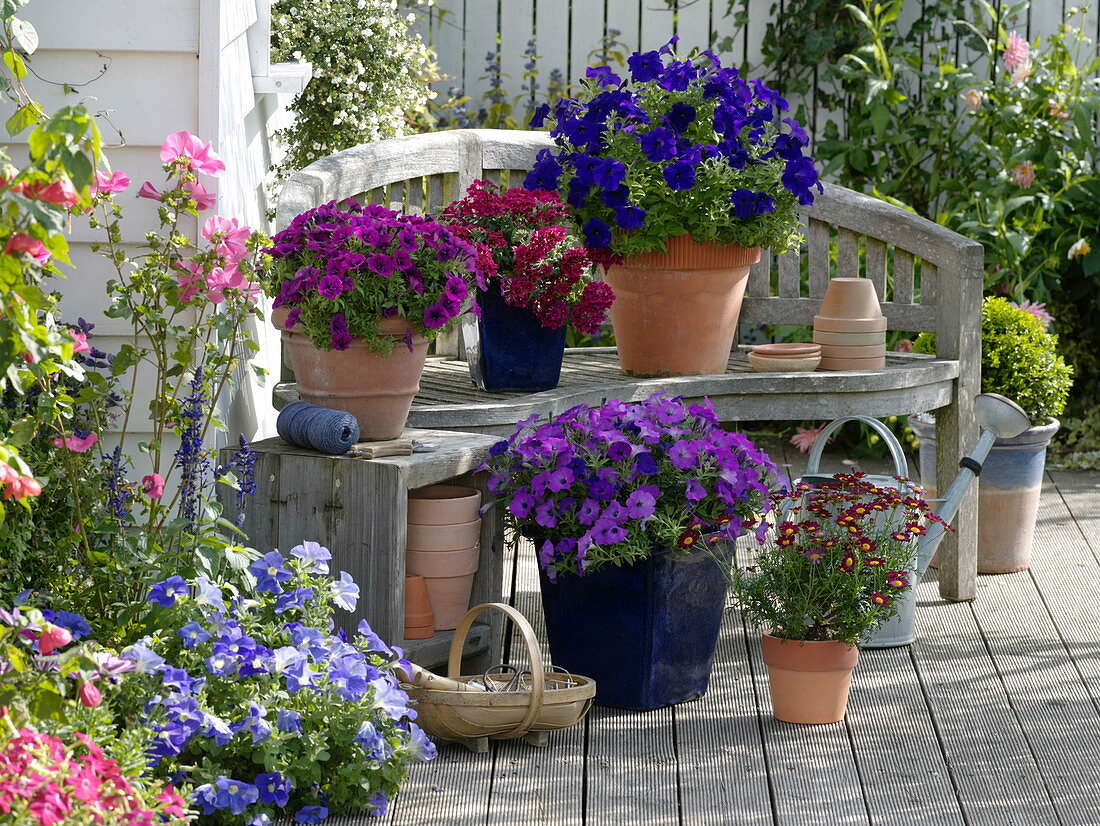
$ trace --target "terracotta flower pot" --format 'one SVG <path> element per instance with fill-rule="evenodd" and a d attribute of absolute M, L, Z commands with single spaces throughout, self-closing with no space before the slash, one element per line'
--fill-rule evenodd
<path fill-rule="evenodd" d="M 760 259 L 760 249 L 696 243 L 687 235 L 669 239 L 666 253 L 649 253 L 629 258 L 606 269 L 605 281 L 613 288 L 616 297 L 610 312 L 622 369 L 626 375 L 655 376 L 718 374 L 726 371 L 750 266 Z"/>
<path fill-rule="evenodd" d="M 466 613 L 469 606 L 474 577 L 478 568 L 480 547 L 476 546 L 452 551 L 407 551 L 405 570 L 423 577 L 428 591 L 435 619 L 435 630 L 448 630 L 456 628 Z"/>
<path fill-rule="evenodd" d="M 382 322 L 382 332 L 393 336 L 397 344 L 389 355 L 384 357 L 370 351 L 365 343 L 356 340 L 345 350 L 323 350 L 316 347 L 302 334 L 284 328 L 282 334 L 296 376 L 298 392 L 302 400 L 324 407 L 345 411 L 354 415 L 360 427 L 360 438 L 366 441 L 393 440 L 401 435 L 424 368 L 428 345 L 427 338 L 411 336 L 412 350 L 402 341 L 412 328 L 404 319 L 387 319 Z"/>
<path fill-rule="evenodd" d="M 843 719 L 846 709 L 852 674 L 858 660 L 858 649 L 837 641 L 811 642 L 781 639 L 768 634 L 762 634 L 762 656 L 768 671 L 774 716 L 781 721 L 804 724 L 819 724 L 837 722 Z"/>
<path fill-rule="evenodd" d="M 882 313 L 874 283 L 867 278 L 848 278 L 838 277 L 830 280 L 823 298 L 819 314 L 826 318 L 871 319 L 881 317 Z"/>
<path fill-rule="evenodd" d="M 434 617 L 426 584 L 423 577 L 415 574 L 406 574 L 405 587 L 404 639 L 427 639 L 434 635 Z"/>
<path fill-rule="evenodd" d="M 481 500 L 481 493 L 473 488 L 454 485 L 435 485 L 412 490 L 408 494 L 408 523 L 414 525 L 447 525 L 471 522 L 477 519 Z"/>
<path fill-rule="evenodd" d="M 407 549 L 411 551 L 425 551 L 429 552 L 454 551 L 469 548 L 477 544 L 480 538 L 481 520 L 477 519 L 469 522 L 437 525 L 418 525 L 410 522 L 407 527 Z"/>

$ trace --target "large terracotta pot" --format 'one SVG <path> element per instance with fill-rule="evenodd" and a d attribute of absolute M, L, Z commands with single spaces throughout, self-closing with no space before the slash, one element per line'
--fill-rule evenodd
<path fill-rule="evenodd" d="M 629 258 L 606 269 L 605 279 L 616 295 L 610 314 L 623 372 L 628 375 L 655 376 L 720 374 L 726 371 L 750 266 L 760 259 L 760 249 L 696 243 L 687 235 L 669 239 L 666 253 L 649 253 Z"/>
<path fill-rule="evenodd" d="M 858 660 L 858 648 L 836 641 L 800 641 L 781 639 L 768 634 L 762 634 L 762 654 L 768 673 L 774 716 L 781 721 L 804 724 L 818 724 L 838 722 L 843 719 L 846 709 L 852 674 Z"/>
<path fill-rule="evenodd" d="M 978 530 L 977 571 L 982 574 L 1011 573 L 1029 568 L 1048 445 L 1059 428 L 1058 419 L 1052 419 L 1046 424 L 1031 428 L 1010 439 L 997 439 L 982 465 L 982 473 L 978 480 Z M 934 418 L 926 414 L 909 417 L 908 422 L 918 440 L 921 480 L 930 497 L 936 497 L 936 447 Z"/>
<path fill-rule="evenodd" d="M 360 438 L 365 441 L 377 441 L 398 438 L 403 430 L 424 368 L 428 346 L 427 338 L 413 335 L 411 351 L 404 341 L 411 330 L 409 323 L 401 318 L 382 320 L 382 333 L 393 336 L 396 344 L 391 353 L 384 357 L 371 351 L 364 342 L 356 340 L 345 350 L 323 350 L 313 345 L 306 336 L 279 326 L 285 315 L 272 320 L 280 328 L 296 377 L 299 396 L 305 401 L 324 407 L 345 411 L 355 416 L 360 428 Z"/>

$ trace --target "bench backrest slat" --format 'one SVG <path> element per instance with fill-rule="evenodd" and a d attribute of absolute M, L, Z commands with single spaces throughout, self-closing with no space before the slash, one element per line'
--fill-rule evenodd
<path fill-rule="evenodd" d="M 752 268 L 741 318 L 755 324 L 811 324 L 831 277 L 870 277 L 878 292 L 890 329 L 912 332 L 933 331 L 952 340 L 939 349 L 946 353 L 974 347 L 973 338 L 957 329 L 958 313 L 945 311 L 936 301 L 953 302 L 960 307 L 978 305 L 981 293 L 982 255 L 980 244 L 884 201 L 828 184 L 812 206 L 803 208 L 805 241 L 800 249 L 777 257 L 765 251 L 760 262 Z M 393 139 L 357 147 L 320 160 L 290 178 L 280 197 L 276 225 L 284 228 L 296 214 L 327 201 L 350 198 L 416 212 L 438 213 L 447 203 L 462 196 L 470 182 L 481 177 L 505 186 L 519 186 L 540 150 L 552 145 L 547 133 L 515 130 L 458 130 Z"/>

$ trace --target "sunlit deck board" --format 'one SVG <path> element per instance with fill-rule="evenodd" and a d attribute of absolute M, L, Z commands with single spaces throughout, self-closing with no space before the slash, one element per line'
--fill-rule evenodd
<path fill-rule="evenodd" d="M 830 826 L 845 823 L 992 826 L 1100 823 L 1100 712 L 1097 703 L 1100 684 L 1100 569 L 1093 547 L 1100 507 L 1100 474 L 1054 474 L 1055 483 L 1044 487 L 1033 572 L 980 578 L 979 600 L 974 604 L 942 602 L 933 573 L 918 589 L 918 643 L 910 649 L 864 652 L 856 672 L 848 718 L 833 726 L 797 727 L 772 721 L 759 650 L 735 611 L 726 615 L 712 687 L 704 698 L 666 712 L 622 716 L 620 711 L 596 711 L 588 725 L 553 734 L 545 751 L 523 743 L 497 744 L 491 755 L 476 755 L 446 744 L 434 770 L 417 769 L 387 822 L 395 826 L 433 826 L 438 823 L 499 824 L 668 824 L 678 826 L 785 823 Z M 531 553 L 522 551 L 514 601 L 543 633 Z M 615 761 L 615 795 L 594 772 L 593 754 Z M 796 475 L 803 465 L 798 455 L 786 457 Z M 779 457 L 782 446 L 771 444 L 768 451 Z"/>

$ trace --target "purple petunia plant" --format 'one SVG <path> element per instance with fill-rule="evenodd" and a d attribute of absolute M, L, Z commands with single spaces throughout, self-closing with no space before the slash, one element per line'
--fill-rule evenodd
<path fill-rule="evenodd" d="M 627 61 L 628 74 L 622 77 L 607 66 L 589 68 L 577 98 L 564 98 L 539 108 L 530 124 L 537 129 L 550 117 L 556 150 L 542 149 L 524 184 L 527 188 L 557 190 L 570 207 L 587 245 L 622 257 L 663 250 L 669 238 L 689 233 L 695 241 L 768 248 L 780 254 L 799 242 L 797 205 L 810 205 L 822 187 L 813 159 L 806 152 L 808 137 L 796 120 L 784 116 L 788 103 L 760 80 L 747 81 L 735 68 L 723 67 L 716 55 L 706 50 L 678 60 L 675 37 L 659 50 L 632 54 Z"/>
<path fill-rule="evenodd" d="M 406 319 L 410 328 L 404 340 L 411 350 L 413 333 L 431 339 L 461 312 L 473 281 L 476 259 L 473 247 L 446 227 L 427 217 L 400 214 L 379 205 L 362 206 L 354 201 L 328 203 L 297 216 L 286 229 L 275 235 L 269 251 L 272 261 L 261 282 L 266 293 L 274 299 L 274 308 L 287 308 L 286 328 L 305 334 L 314 345 L 323 349 L 344 350 L 355 340 L 363 341 L 375 352 L 386 355 L 402 339 L 382 330 L 385 319 Z"/>
<path fill-rule="evenodd" d="M 491 474 L 487 486 L 495 502 L 503 506 L 505 522 L 514 531 L 534 539 L 540 565 L 552 582 L 565 572 L 581 575 L 607 565 L 629 565 L 663 549 L 685 554 L 708 539 L 735 538 L 744 530 L 764 523 L 759 519 L 780 476 L 774 462 L 745 436 L 721 429 L 711 403 L 693 404 L 659 394 L 637 404 L 613 400 L 596 407 L 577 406 L 543 423 L 525 419 L 508 439 L 493 445 L 484 466 Z"/>
<path fill-rule="evenodd" d="M 283 554 L 274 550 L 250 563 L 256 591 L 250 598 L 200 577 L 188 582 L 177 576 L 150 586 L 148 598 L 161 630 L 121 652 L 139 672 L 125 684 L 122 711 L 154 732 L 147 755 L 151 774 L 189 787 L 191 805 L 214 823 L 269 824 L 282 814 L 299 823 L 320 823 L 332 812 L 362 810 L 382 817 L 413 760 L 431 760 L 435 748 L 421 730 L 393 671 L 397 665 L 410 669 L 400 649 L 388 647 L 363 620 L 353 638 L 334 630 L 333 607 L 354 611 L 360 590 L 345 571 L 337 579 L 329 576 L 330 551 L 309 540 Z"/>

